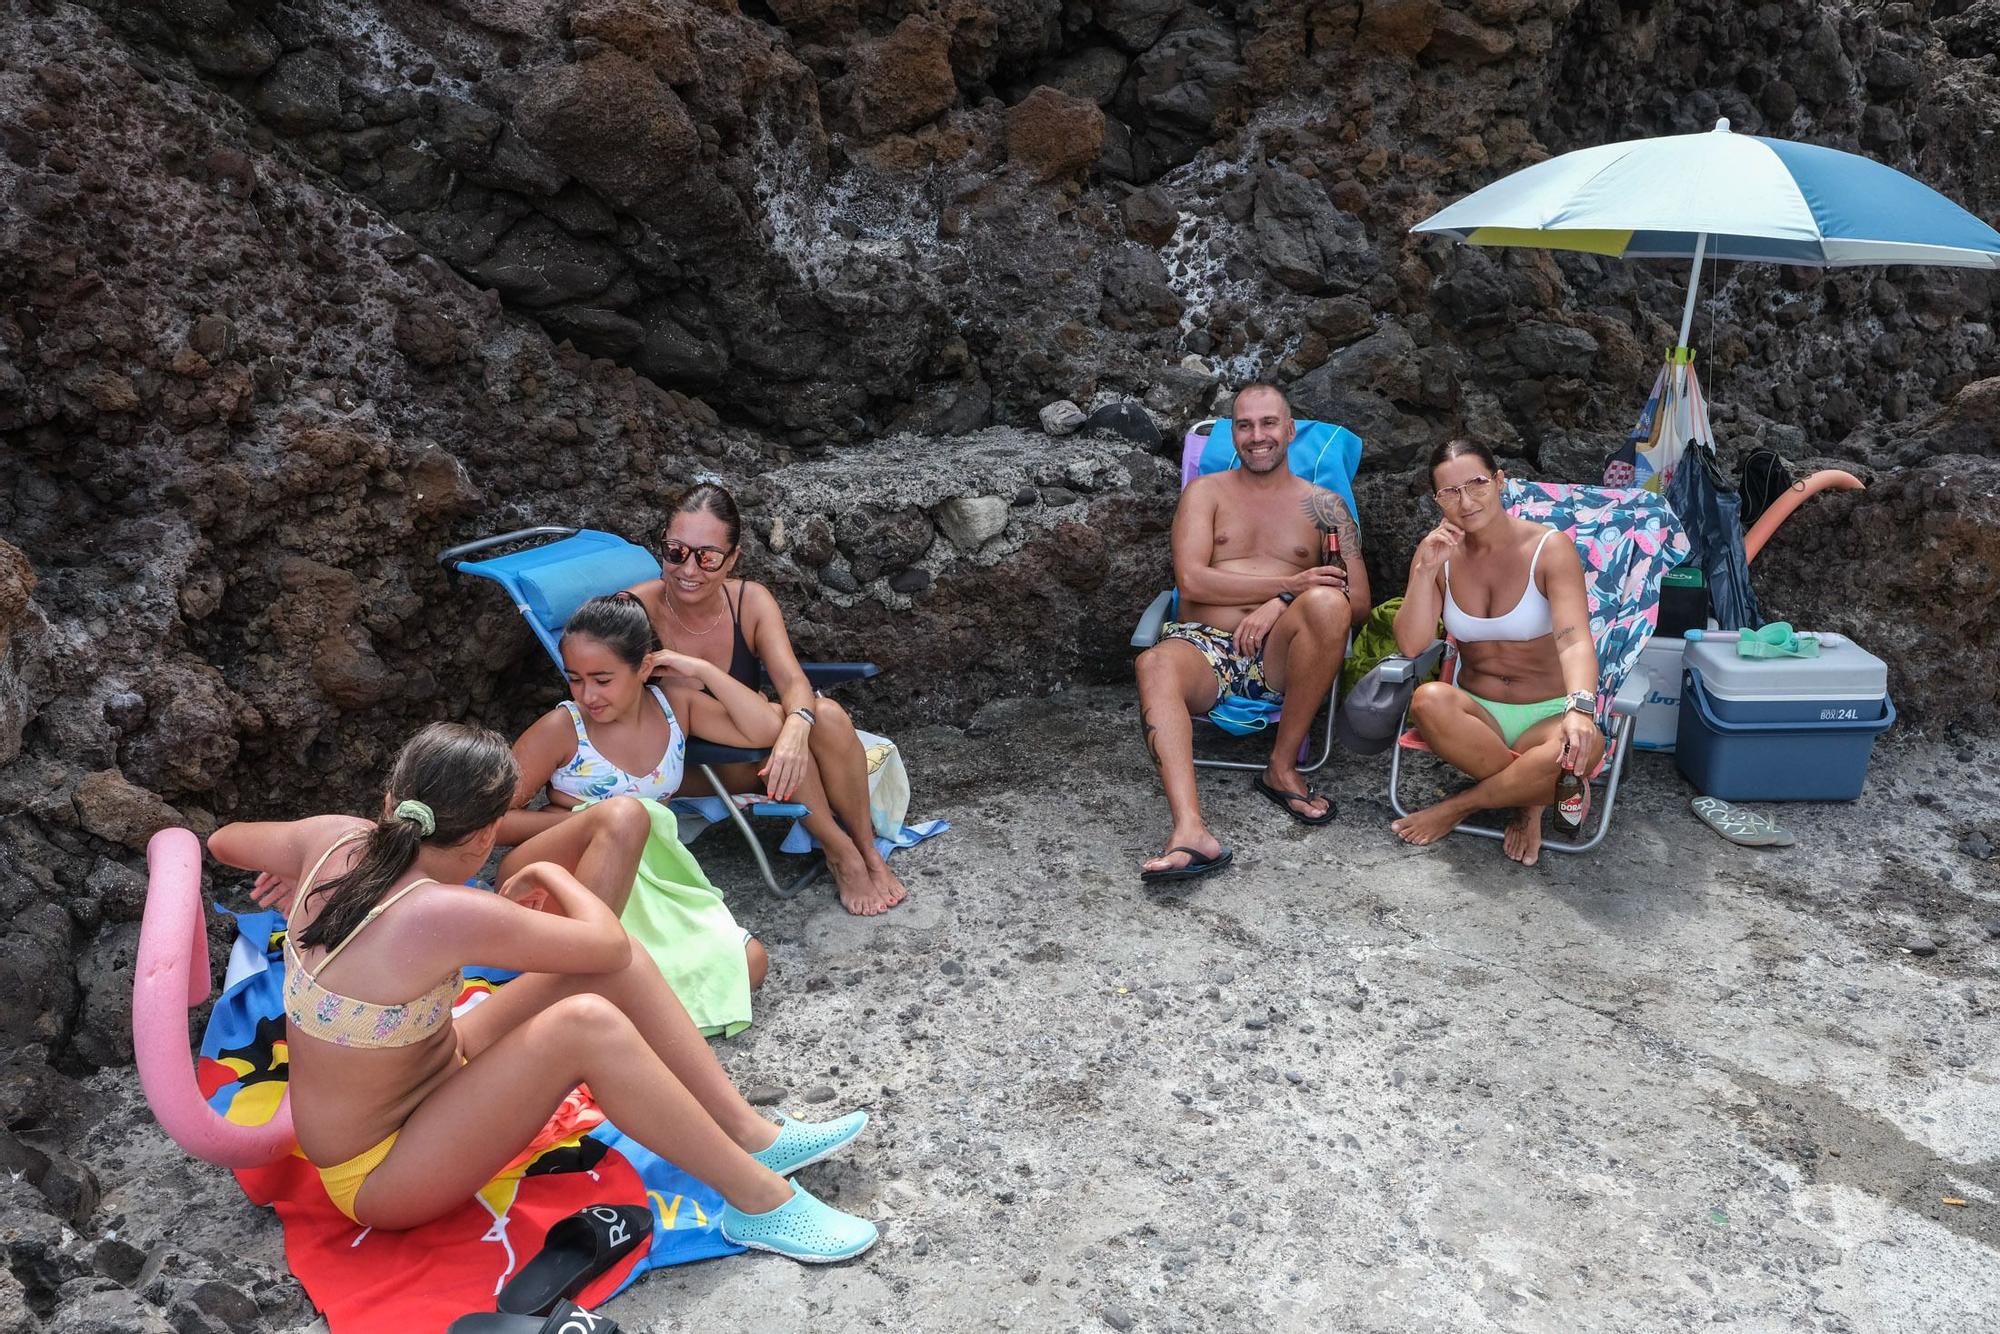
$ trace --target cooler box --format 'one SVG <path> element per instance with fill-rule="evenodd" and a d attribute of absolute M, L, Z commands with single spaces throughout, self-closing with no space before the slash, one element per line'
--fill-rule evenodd
<path fill-rule="evenodd" d="M 1851 642 L 1823 647 L 1819 658 L 1741 659 L 1734 639 L 1707 639 L 1687 644 L 1675 750 L 1677 766 L 1703 794 L 1729 800 L 1853 800 L 1862 793 L 1875 738 L 1893 724 L 1895 714 L 1887 693 L 1885 663 Z"/>
<path fill-rule="evenodd" d="M 1679 725 L 1684 653 L 1688 642 L 1678 637 L 1664 638 L 1656 636 L 1643 649 L 1636 668 L 1649 676 L 1650 684 L 1644 702 L 1635 720 L 1633 744 L 1636 749 L 1671 753 L 1675 750 Z"/>

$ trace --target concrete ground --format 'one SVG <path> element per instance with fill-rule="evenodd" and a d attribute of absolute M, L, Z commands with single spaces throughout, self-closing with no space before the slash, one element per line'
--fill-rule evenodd
<path fill-rule="evenodd" d="M 1959 850 L 1965 834 L 2000 823 L 2000 752 L 1901 734 L 1884 741 L 1860 804 L 1764 807 L 1799 834 L 1791 850 L 1740 850 L 1698 823 L 1670 758 L 1638 756 L 1609 842 L 1593 854 L 1515 867 L 1493 842 L 1457 836 L 1427 851 L 1403 847 L 1387 829 L 1386 760 L 1337 756 L 1323 776 L 1342 804 L 1338 823 L 1314 832 L 1290 823 L 1234 773 L 1202 778 L 1213 828 L 1238 851 L 1233 869 L 1175 894 L 1141 889 L 1135 869 L 1167 829 L 1126 690 L 1090 690 L 988 707 L 966 731 L 936 728 L 901 736 L 918 796 L 912 815 L 949 817 L 952 833 L 898 859 L 915 893 L 886 919 L 848 919 L 825 892 L 783 904 L 751 891 L 742 854 L 712 837 L 699 850 L 776 959 L 753 1030 L 721 1048 L 740 1083 L 784 1088 L 783 1108 L 812 1118 L 866 1106 L 875 1122 L 849 1152 L 802 1175 L 823 1198 L 882 1222 L 884 1241 L 862 1260 L 821 1270 L 758 1254 L 652 1274 L 607 1309 L 628 1328 L 1473 1331 L 1994 1329 L 2000 1320 L 2000 865 Z M 188 1229 L 195 1203 L 219 1245 L 279 1265 L 276 1223 L 143 1124 L 91 1154 L 129 1233 Z"/>

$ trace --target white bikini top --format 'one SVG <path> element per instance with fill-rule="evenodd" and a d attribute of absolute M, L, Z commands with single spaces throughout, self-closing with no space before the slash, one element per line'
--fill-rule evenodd
<path fill-rule="evenodd" d="M 568 711 L 576 732 L 576 753 L 570 761 L 552 774 L 549 784 L 556 790 L 579 800 L 600 801 L 621 795 L 668 800 L 682 783 L 686 742 L 679 724 L 660 687 L 648 685 L 649 692 L 658 703 L 669 723 L 669 740 L 659 764 L 651 773 L 637 776 L 626 773 L 596 749 L 588 734 L 581 711 L 572 700 L 562 701 L 562 707 Z"/>
<path fill-rule="evenodd" d="M 1504 615 L 1496 617 L 1477 617 L 1464 612 L 1454 600 L 1450 590 L 1449 560 L 1444 564 L 1445 598 L 1442 618 L 1448 635 L 1461 643 L 1488 641 L 1527 642 L 1550 635 L 1553 629 L 1550 602 L 1536 585 L 1535 572 L 1542 546 L 1556 533 L 1550 529 L 1544 533 L 1532 556 L 1526 586 L 1516 605 Z"/>

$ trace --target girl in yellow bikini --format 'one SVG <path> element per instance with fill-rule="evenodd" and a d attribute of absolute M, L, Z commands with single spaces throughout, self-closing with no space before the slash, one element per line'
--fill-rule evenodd
<path fill-rule="evenodd" d="M 420 1225 L 460 1205 L 515 1157 L 580 1082 L 624 1131 L 724 1196 L 723 1233 L 735 1242 L 813 1262 L 846 1258 L 874 1244 L 874 1225 L 826 1206 L 784 1176 L 838 1148 L 866 1123 L 864 1112 L 821 1125 L 768 1123 L 739 1096 L 644 949 L 636 949 L 593 884 L 630 884 L 649 816 L 632 798 L 606 800 L 541 837 L 541 856 L 505 878 L 496 894 L 464 885 L 487 860 L 516 786 L 515 764 L 505 739 L 484 730 L 433 723 L 402 748 L 377 822 L 332 814 L 292 822 L 227 824 L 208 843 L 223 864 L 260 872 L 260 898 L 287 908 L 285 993 L 292 1107 L 299 1142 L 341 1212 L 363 1225 L 397 1230 Z M 521 975 L 460 1017 L 451 1013 L 464 965 L 518 970 Z"/>

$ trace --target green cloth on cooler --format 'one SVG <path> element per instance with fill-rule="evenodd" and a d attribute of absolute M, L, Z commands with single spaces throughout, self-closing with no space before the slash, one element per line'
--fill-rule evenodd
<path fill-rule="evenodd" d="M 1819 655 L 1820 645 L 1817 636 L 1811 634 L 1797 635 L 1789 623 L 1776 621 L 1756 630 L 1742 629 L 1737 636 L 1738 656 L 1743 658 L 1766 659 L 1782 657 L 1815 658 Z"/>
<path fill-rule="evenodd" d="M 650 799 L 642 800 L 653 824 L 636 872 L 632 892 L 621 917 L 622 925 L 649 953 L 703 1036 L 733 1036 L 751 1024 L 752 1008 L 745 944 L 749 934 L 737 923 L 723 899 L 679 837 L 676 819 L 667 806 Z"/>

